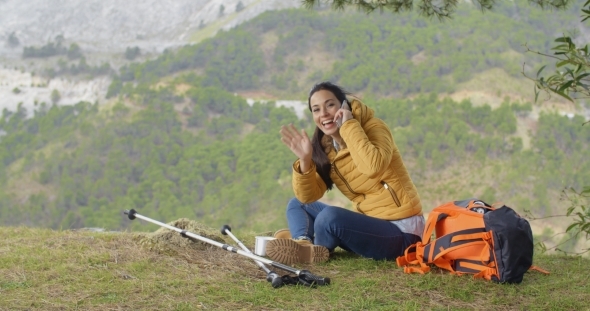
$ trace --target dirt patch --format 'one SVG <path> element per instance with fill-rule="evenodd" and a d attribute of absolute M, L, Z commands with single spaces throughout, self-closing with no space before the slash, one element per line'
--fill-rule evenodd
<path fill-rule="evenodd" d="M 175 85 L 175 89 L 176 93 L 180 95 L 184 95 L 191 87 L 190 85 L 183 83 Z"/>
<path fill-rule="evenodd" d="M 517 125 L 516 136 L 517 136 L 521 138 L 523 143 L 523 149 L 530 149 L 531 145 L 531 137 L 529 134 L 534 125 L 536 128 L 536 121 L 529 118 L 517 118 Z"/>
<path fill-rule="evenodd" d="M 200 251 L 208 249 L 215 246 L 197 239 L 184 237 L 179 233 L 163 227 L 152 233 L 137 233 L 136 238 L 141 245 L 145 246 L 149 249 L 160 253 L 177 254 L 186 252 L 186 250 L 195 250 Z M 194 221 L 184 218 L 174 221 L 167 224 L 208 239 L 221 243 L 226 243 L 218 230 L 214 230 Z"/>
<path fill-rule="evenodd" d="M 270 31 L 268 32 L 263 34 L 261 40 L 262 38 L 262 42 L 260 47 L 264 55 L 264 59 L 268 68 L 272 67 L 272 61 L 274 53 L 275 50 L 279 40 L 279 38 L 275 32 L 274 31 Z"/>
<path fill-rule="evenodd" d="M 412 56 L 410 59 L 414 65 L 418 65 L 428 59 L 427 58 L 425 51 L 424 50 Z"/>
<path fill-rule="evenodd" d="M 275 96 L 270 94 L 263 91 L 246 91 L 242 92 L 237 92 L 238 95 L 244 98 L 250 98 L 256 100 L 262 100 L 275 101 L 279 99 Z"/>

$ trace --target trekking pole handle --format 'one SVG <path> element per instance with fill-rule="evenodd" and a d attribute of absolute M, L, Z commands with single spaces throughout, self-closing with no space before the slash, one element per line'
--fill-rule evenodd
<path fill-rule="evenodd" d="M 125 209 L 124 214 L 128 215 L 128 217 L 130 220 L 134 220 L 136 218 L 135 215 L 137 212 L 133 209 L 129 209 L 131 210 L 126 210 Z"/>
<path fill-rule="evenodd" d="M 331 281 L 330 278 L 317 276 L 311 273 L 310 271 L 306 270 L 301 270 L 299 276 L 299 278 L 311 284 L 314 284 L 320 286 L 329 285 Z"/>

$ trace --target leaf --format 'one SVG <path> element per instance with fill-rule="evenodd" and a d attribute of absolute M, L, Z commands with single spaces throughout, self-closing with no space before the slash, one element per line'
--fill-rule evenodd
<path fill-rule="evenodd" d="M 570 80 L 568 81 L 561 86 L 558 91 L 562 92 L 566 89 L 570 87 L 574 81 L 575 80 Z"/>
<path fill-rule="evenodd" d="M 542 71 L 543 71 L 546 66 L 547 65 L 545 65 L 541 67 L 538 71 L 536 75 L 538 78 L 540 74 Z"/>
<path fill-rule="evenodd" d="M 569 50 L 569 46 L 565 44 L 561 44 L 563 45 L 559 45 L 552 48 L 552 50 Z"/>
<path fill-rule="evenodd" d="M 572 62 L 569 60 L 564 60 L 556 64 L 556 66 L 557 68 L 570 63 Z"/>
<path fill-rule="evenodd" d="M 572 224 L 569 226 L 568 227 L 566 230 L 566 232 L 568 232 L 578 226 L 578 225 L 579 224 L 576 223 Z"/>
<path fill-rule="evenodd" d="M 583 78 L 590 75 L 590 73 L 585 73 L 583 74 L 582 74 L 578 76 L 577 76 L 575 80 L 578 82 Z"/>
<path fill-rule="evenodd" d="M 554 76 L 550 76 L 546 81 L 546 84 L 549 85 L 553 84 L 554 80 L 563 80 L 563 78 L 559 75 L 552 75 Z"/>
<path fill-rule="evenodd" d="M 567 42 L 567 38 L 569 37 L 567 37 L 563 36 L 565 37 L 560 37 L 555 40 L 555 42 Z"/>
<path fill-rule="evenodd" d="M 557 90 L 553 90 L 555 93 L 567 99 L 572 102 L 574 102 L 572 98 L 571 98 L 563 92 L 561 92 Z"/>

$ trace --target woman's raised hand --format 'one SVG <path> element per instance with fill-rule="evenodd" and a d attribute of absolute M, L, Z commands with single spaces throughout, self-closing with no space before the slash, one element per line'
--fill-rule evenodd
<path fill-rule="evenodd" d="M 282 126 L 280 132 L 281 136 L 281 140 L 301 161 L 306 163 L 310 163 L 312 159 L 312 154 L 313 148 L 310 140 L 307 134 L 303 128 L 300 132 L 291 124 L 287 126 Z"/>

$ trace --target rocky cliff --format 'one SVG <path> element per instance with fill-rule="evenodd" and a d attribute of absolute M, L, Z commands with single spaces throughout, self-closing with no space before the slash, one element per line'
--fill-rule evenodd
<path fill-rule="evenodd" d="M 0 55 L 7 57 L 17 57 L 21 55 L 23 46 L 40 46 L 60 35 L 68 40 L 76 42 L 87 52 L 91 51 L 107 53 L 120 52 L 131 46 L 138 46 L 143 50 L 156 52 L 172 46 L 182 45 L 191 42 L 191 36 L 205 25 L 215 24 L 221 29 L 228 29 L 252 18 L 263 12 L 300 6 L 300 0 L 129 0 L 125 1 L 109 0 L 0 0 Z M 8 42 L 12 33 L 13 42 Z"/>

